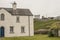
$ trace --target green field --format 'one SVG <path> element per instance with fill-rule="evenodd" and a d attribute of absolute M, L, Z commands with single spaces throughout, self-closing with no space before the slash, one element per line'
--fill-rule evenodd
<path fill-rule="evenodd" d="M 49 37 L 46 35 L 37 34 L 37 35 L 30 37 L 24 36 L 26 37 L 14 37 L 12 38 L 13 37 L 9 38 L 2 38 L 2 40 L 60 40 L 60 37 Z"/>

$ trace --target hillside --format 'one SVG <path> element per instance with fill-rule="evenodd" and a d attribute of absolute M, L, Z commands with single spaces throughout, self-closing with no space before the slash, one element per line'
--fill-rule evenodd
<path fill-rule="evenodd" d="M 56 22 L 60 22 L 60 20 L 50 20 L 46 21 L 34 20 L 34 30 L 37 30 L 43 28 L 50 28 L 52 24 Z"/>

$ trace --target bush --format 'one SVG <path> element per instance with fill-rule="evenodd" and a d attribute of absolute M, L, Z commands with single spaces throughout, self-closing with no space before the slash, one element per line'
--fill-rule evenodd
<path fill-rule="evenodd" d="M 54 37 L 54 34 L 53 34 L 51 29 L 48 33 L 49 38 L 50 37 Z"/>

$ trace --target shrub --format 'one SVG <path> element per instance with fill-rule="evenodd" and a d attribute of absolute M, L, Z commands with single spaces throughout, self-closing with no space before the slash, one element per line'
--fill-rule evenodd
<path fill-rule="evenodd" d="M 48 33 L 49 38 L 50 37 L 54 37 L 54 34 L 53 34 L 51 29 Z"/>

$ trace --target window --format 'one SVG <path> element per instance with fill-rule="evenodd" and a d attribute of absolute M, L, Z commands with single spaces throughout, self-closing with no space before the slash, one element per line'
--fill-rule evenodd
<path fill-rule="evenodd" d="M 4 20 L 4 14 L 1 14 L 1 20 Z"/>
<path fill-rule="evenodd" d="M 23 25 L 21 28 L 21 33 L 25 33 L 25 29 Z"/>
<path fill-rule="evenodd" d="M 19 22 L 20 22 L 19 19 L 19 18 L 18 16 L 16 21 Z"/>
<path fill-rule="evenodd" d="M 12 26 L 10 26 L 10 33 L 14 33 L 14 27 Z"/>

